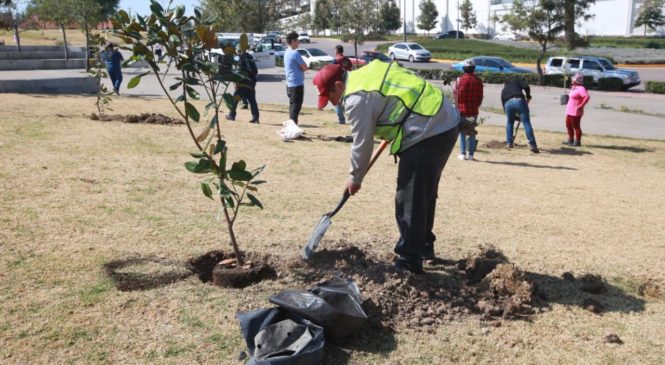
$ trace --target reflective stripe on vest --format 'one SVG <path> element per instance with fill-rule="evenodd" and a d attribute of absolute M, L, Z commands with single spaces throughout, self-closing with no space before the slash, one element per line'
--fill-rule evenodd
<path fill-rule="evenodd" d="M 432 117 L 438 112 L 443 101 L 442 91 L 418 76 L 413 72 L 400 66 L 394 62 L 390 63 L 375 60 L 360 69 L 349 73 L 345 88 L 344 97 L 363 91 L 366 92 L 377 91 L 385 97 L 394 96 L 400 100 L 390 112 L 389 117 L 390 124 L 377 126 L 375 135 L 379 138 L 392 142 L 391 149 L 391 154 L 397 154 L 401 148 L 402 132 L 402 126 L 407 117 L 412 113 L 427 117 Z M 407 109 L 405 117 L 400 120 L 399 116 Z"/>

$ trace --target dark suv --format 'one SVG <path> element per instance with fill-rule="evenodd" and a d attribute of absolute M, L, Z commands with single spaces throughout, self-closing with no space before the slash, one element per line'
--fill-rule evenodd
<path fill-rule="evenodd" d="M 435 39 L 454 39 L 458 38 L 460 39 L 464 39 L 464 33 L 460 31 L 453 30 L 443 33 L 438 33 L 432 38 Z"/>

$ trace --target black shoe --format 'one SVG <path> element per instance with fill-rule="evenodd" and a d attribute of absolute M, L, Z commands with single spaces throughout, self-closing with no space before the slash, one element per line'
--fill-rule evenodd
<path fill-rule="evenodd" d="M 395 263 L 395 268 L 399 270 L 405 270 L 417 275 L 421 275 L 427 273 L 423 270 L 422 263 L 418 264 L 407 261 L 406 260 L 398 259 Z"/>
<path fill-rule="evenodd" d="M 429 243 L 426 243 L 425 246 L 425 254 L 422 256 L 423 260 L 432 260 L 436 259 L 435 253 L 434 252 L 434 248 L 433 244 Z"/>
<path fill-rule="evenodd" d="M 226 120 L 231 121 L 235 121 L 235 117 L 229 116 L 231 115 L 226 115 L 225 118 Z"/>
<path fill-rule="evenodd" d="M 580 147 L 581 145 L 581 141 L 577 140 L 575 142 L 571 144 L 572 146 L 576 147 Z"/>
<path fill-rule="evenodd" d="M 506 148 L 511 149 L 514 147 L 513 143 L 506 143 Z"/>
<path fill-rule="evenodd" d="M 242 107 L 242 109 L 248 109 L 248 105 L 246 104 L 245 103 Z"/>
<path fill-rule="evenodd" d="M 253 119 L 249 121 L 249 123 L 258 124 L 259 124 L 259 120 L 257 119 Z"/>
<path fill-rule="evenodd" d="M 562 144 L 570 146 L 573 146 L 573 140 L 572 139 L 562 142 Z"/>
<path fill-rule="evenodd" d="M 535 153 L 533 154 L 537 154 L 540 153 L 539 149 L 535 146 L 531 146 L 530 148 L 530 152 Z"/>

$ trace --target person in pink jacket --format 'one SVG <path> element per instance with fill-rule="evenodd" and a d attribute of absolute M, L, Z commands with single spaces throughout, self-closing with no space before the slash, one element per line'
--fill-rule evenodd
<path fill-rule="evenodd" d="M 581 145 L 582 130 L 580 125 L 584 110 L 584 106 L 589 102 L 590 96 L 583 84 L 584 79 L 582 73 L 576 73 L 572 79 L 572 86 L 569 94 L 569 98 L 566 109 L 566 126 L 568 134 L 568 140 L 564 144 L 577 147 Z"/>

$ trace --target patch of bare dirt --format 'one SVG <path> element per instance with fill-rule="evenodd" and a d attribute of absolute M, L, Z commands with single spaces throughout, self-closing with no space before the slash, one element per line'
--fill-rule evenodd
<path fill-rule="evenodd" d="M 658 299 L 663 298 L 663 292 L 660 284 L 656 280 L 652 279 L 648 279 L 645 283 L 641 284 L 638 289 L 639 296 L 651 298 Z"/>
<path fill-rule="evenodd" d="M 215 285 L 222 287 L 237 288 L 243 288 L 261 281 L 271 279 L 275 279 L 277 275 L 270 262 L 270 257 L 252 253 L 242 253 L 244 261 L 243 266 L 239 266 L 234 253 L 226 254 L 222 251 L 214 250 L 203 255 L 190 259 L 187 265 L 191 271 L 197 275 L 202 282 L 211 282 Z"/>
<path fill-rule="evenodd" d="M 297 265 L 296 261 L 290 264 L 294 275 L 303 282 L 315 283 L 343 273 L 353 279 L 361 289 L 364 300 L 363 307 L 372 324 L 393 329 L 404 326 L 432 333 L 435 327 L 454 320 L 460 320 L 472 314 L 481 314 L 483 319 L 504 318 L 509 319 L 527 316 L 533 313 L 534 285 L 526 279 L 522 271 L 510 263 L 501 252 L 493 248 L 481 248 L 477 254 L 460 261 L 435 260 L 429 267 L 427 274 L 417 275 L 395 269 L 391 257 L 380 258 L 368 255 L 356 246 L 340 242 L 314 253 L 311 261 Z"/>
<path fill-rule="evenodd" d="M 112 121 L 119 121 L 127 123 L 138 123 L 149 124 L 168 125 L 172 125 L 185 124 L 182 120 L 175 118 L 169 117 L 162 114 L 154 113 L 144 113 L 136 115 L 109 115 L 107 114 L 100 117 L 100 116 L 95 113 L 93 113 L 89 116 L 91 120 Z"/>

